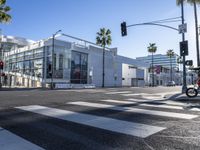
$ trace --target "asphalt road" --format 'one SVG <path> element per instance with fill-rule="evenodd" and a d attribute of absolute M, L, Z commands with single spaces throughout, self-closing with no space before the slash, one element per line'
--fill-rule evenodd
<path fill-rule="evenodd" d="M 192 104 L 185 102 L 170 100 L 170 96 L 180 93 L 182 87 L 155 87 L 151 88 L 116 88 L 94 89 L 64 90 L 37 90 L 39 89 L 26 90 L 20 89 L 0 91 L 0 150 L 36 150 L 40 149 L 55 150 L 75 150 L 73 149 L 88 150 L 92 149 L 99 150 L 121 149 L 123 150 L 130 149 L 153 150 L 173 150 L 178 149 L 191 150 L 200 149 L 200 111 L 198 103 Z"/>

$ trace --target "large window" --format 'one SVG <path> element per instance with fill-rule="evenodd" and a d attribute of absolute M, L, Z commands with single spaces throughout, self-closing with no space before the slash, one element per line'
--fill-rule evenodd
<path fill-rule="evenodd" d="M 73 51 L 72 50 L 71 66 L 71 83 L 84 84 L 88 83 L 87 82 L 87 71 L 88 59 L 88 55 L 84 53 Z"/>

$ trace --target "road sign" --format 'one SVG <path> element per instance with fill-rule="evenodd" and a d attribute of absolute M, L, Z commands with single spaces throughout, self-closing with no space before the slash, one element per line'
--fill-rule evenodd
<path fill-rule="evenodd" d="M 178 30 L 179 28 L 179 34 L 184 33 L 188 32 L 187 31 L 187 24 L 185 23 L 180 25 L 179 24 Z"/>

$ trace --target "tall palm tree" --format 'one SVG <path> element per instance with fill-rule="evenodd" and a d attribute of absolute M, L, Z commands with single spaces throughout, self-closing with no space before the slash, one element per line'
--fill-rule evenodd
<path fill-rule="evenodd" d="M 6 23 L 11 21 L 11 16 L 7 13 L 11 10 L 9 6 L 6 6 L 6 0 L 0 0 L 0 22 L 2 23 Z"/>
<path fill-rule="evenodd" d="M 194 7 L 194 11 L 195 25 L 196 40 L 196 44 L 197 58 L 197 66 L 200 66 L 200 60 L 199 56 L 200 58 L 199 53 L 199 42 L 198 27 L 198 23 L 197 10 L 197 6 L 195 5 L 200 4 L 200 0 L 180 0 L 176 0 L 177 4 L 177 5 L 181 5 L 181 2 L 183 2 L 181 1 L 186 2 L 193 5 Z"/>
<path fill-rule="evenodd" d="M 172 81 L 172 58 L 175 54 L 173 50 L 171 49 L 167 51 L 167 56 L 171 57 L 170 58 L 170 81 Z"/>
<path fill-rule="evenodd" d="M 148 48 L 147 46 L 148 52 L 152 54 L 152 62 L 151 66 L 152 74 L 152 86 L 154 86 L 154 71 L 153 58 L 153 54 L 157 51 L 157 47 L 155 43 L 149 43 L 149 44 Z"/>
<path fill-rule="evenodd" d="M 102 71 L 103 69 L 102 74 L 102 87 L 104 87 L 105 77 L 105 66 L 104 68 L 105 64 L 105 48 L 108 44 L 108 46 L 111 45 L 112 40 L 111 35 L 111 31 L 109 29 L 101 28 L 99 32 L 97 32 L 96 40 L 96 44 L 101 46 L 103 49 L 103 63 L 102 67 L 103 65 Z"/>
<path fill-rule="evenodd" d="M 0 0 L 0 23 L 6 23 L 10 21 L 11 20 L 11 16 L 7 13 L 10 11 L 10 7 L 8 6 L 6 6 L 6 0 Z M 3 50 L 1 45 L 0 50 L 1 55 L 0 58 L 1 56 L 0 60 L 1 60 L 3 55 Z M 2 87 L 1 80 L 1 76 L 0 79 L 0 89 Z M 1 75 L 1 71 L 0 69 L 0 73 Z"/>

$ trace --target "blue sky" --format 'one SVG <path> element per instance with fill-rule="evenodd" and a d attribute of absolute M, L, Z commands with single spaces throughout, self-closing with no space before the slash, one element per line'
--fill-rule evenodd
<path fill-rule="evenodd" d="M 180 16 L 181 12 L 180 7 L 176 6 L 176 0 L 106 0 L 34 0 L 7 0 L 7 4 L 12 8 L 11 14 L 13 19 L 11 23 L 4 25 L 0 24 L 3 34 L 23 37 L 34 40 L 40 40 L 49 37 L 58 30 L 60 29 L 67 34 L 94 42 L 95 42 L 96 33 L 101 27 L 109 28 L 112 32 L 112 37 L 113 41 L 111 47 L 118 47 L 118 54 L 133 58 L 148 55 L 147 49 L 148 43 L 156 43 L 157 47 L 158 47 L 157 54 L 165 54 L 168 49 L 174 49 L 175 52 L 179 54 L 179 41 L 181 41 L 181 35 L 175 31 L 157 26 L 140 26 L 128 28 L 128 36 L 124 37 L 121 37 L 120 28 L 120 24 L 122 21 L 126 21 L 128 25 L 132 24 L 145 22 Z M 185 38 L 189 41 L 189 55 L 188 59 L 193 59 L 196 63 L 196 57 L 194 25 L 193 7 L 187 4 L 185 7 L 185 20 L 188 26 L 188 31 Z M 178 26 L 179 22 L 168 24 L 174 27 Z M 198 14 L 199 12 L 199 6 L 198 8 Z"/>

